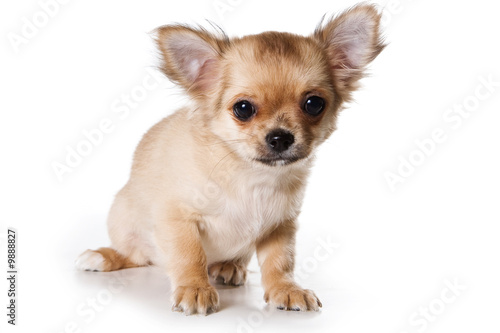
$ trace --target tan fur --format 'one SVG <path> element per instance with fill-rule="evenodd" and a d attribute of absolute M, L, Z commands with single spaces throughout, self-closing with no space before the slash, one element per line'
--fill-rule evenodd
<path fill-rule="evenodd" d="M 104 257 L 105 261 L 104 271 L 111 271 L 128 268 L 138 267 L 142 266 L 132 261 L 128 258 L 123 256 L 114 249 L 110 248 L 99 248 L 96 252 L 100 253 Z"/>
<path fill-rule="evenodd" d="M 326 140 L 334 130 L 337 116 L 342 104 L 349 99 L 365 67 L 383 49 L 378 29 L 380 16 L 372 6 L 362 5 L 350 10 L 319 27 L 312 36 L 306 37 L 285 33 L 270 32 L 232 39 L 200 29 L 177 25 L 160 27 L 157 32 L 157 42 L 163 58 L 163 71 L 169 78 L 183 87 L 192 99 L 193 104 L 164 119 L 145 134 L 136 151 L 129 181 L 117 195 L 109 213 L 108 224 L 112 247 L 86 252 L 76 261 L 79 268 L 104 271 L 152 264 L 164 267 L 172 282 L 174 309 L 188 313 L 207 313 L 218 309 L 218 294 L 210 284 L 209 276 L 226 284 L 241 285 L 245 281 L 247 264 L 256 250 L 261 269 L 266 301 L 279 308 L 293 310 L 318 310 L 321 304 L 313 292 L 299 287 L 293 280 L 296 221 L 299 214 L 307 178 L 316 147 Z M 272 160 L 274 154 L 266 144 L 266 135 L 277 128 L 293 133 L 295 140 L 284 159 Z M 240 120 L 234 115 L 233 106 L 242 99 L 253 104 L 256 112 L 250 120 Z M 303 111 L 305 100 L 311 96 L 321 97 L 325 102 L 324 111 L 317 117 Z"/>

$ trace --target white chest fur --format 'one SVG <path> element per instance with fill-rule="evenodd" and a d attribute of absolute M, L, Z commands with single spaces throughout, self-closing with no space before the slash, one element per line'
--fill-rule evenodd
<path fill-rule="evenodd" d="M 273 229 L 280 223 L 288 219 L 295 219 L 299 212 L 303 195 L 303 182 L 290 175 L 273 173 L 254 173 L 250 175 L 244 175 L 232 181 L 231 189 L 226 191 L 214 184 L 214 188 L 218 188 L 204 210 L 203 221 L 199 226 L 202 233 L 202 241 L 209 263 L 228 260 L 246 256 L 254 251 L 256 240 L 265 233 Z"/>

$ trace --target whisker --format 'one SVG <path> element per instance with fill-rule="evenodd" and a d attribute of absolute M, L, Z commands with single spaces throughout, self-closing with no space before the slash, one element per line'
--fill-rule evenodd
<path fill-rule="evenodd" d="M 208 178 L 210 179 L 213 173 L 220 163 L 230 155 L 234 153 L 236 153 L 236 151 L 234 150 L 232 150 L 222 158 L 219 161 L 214 167 L 210 173 Z"/>
<path fill-rule="evenodd" d="M 235 139 L 233 140 L 226 140 L 213 143 L 209 144 L 205 144 L 205 146 L 210 146 L 222 144 L 229 143 L 236 143 L 245 142 L 245 140 L 243 139 Z"/>

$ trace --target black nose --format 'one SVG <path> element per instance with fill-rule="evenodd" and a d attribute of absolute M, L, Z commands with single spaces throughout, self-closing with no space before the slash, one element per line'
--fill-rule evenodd
<path fill-rule="evenodd" d="M 280 153 L 287 150 L 294 142 L 294 138 L 293 134 L 288 131 L 282 130 L 275 130 L 271 132 L 266 136 L 266 141 L 269 147 L 275 152 Z"/>

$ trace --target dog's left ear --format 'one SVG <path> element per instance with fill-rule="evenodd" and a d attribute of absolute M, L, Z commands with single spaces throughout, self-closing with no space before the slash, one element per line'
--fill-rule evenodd
<path fill-rule="evenodd" d="M 330 63 L 333 78 L 338 92 L 344 101 L 348 101 L 353 91 L 357 89 L 358 85 L 358 80 L 363 77 L 366 66 L 382 51 L 385 46 L 382 40 L 379 29 L 381 16 L 374 6 L 362 4 L 352 8 L 335 17 L 325 24 L 320 25 L 314 33 L 314 37 L 318 40 L 325 49 Z"/>

